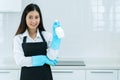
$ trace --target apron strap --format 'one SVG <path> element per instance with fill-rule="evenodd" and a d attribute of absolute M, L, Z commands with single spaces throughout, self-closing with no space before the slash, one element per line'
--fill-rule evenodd
<path fill-rule="evenodd" d="M 44 43 L 45 42 L 46 42 L 45 38 L 43 36 L 42 32 L 39 30 L 41 37 Z"/>
<path fill-rule="evenodd" d="M 23 39 L 23 43 L 26 43 L 26 39 L 27 37 L 26 35 Z"/>

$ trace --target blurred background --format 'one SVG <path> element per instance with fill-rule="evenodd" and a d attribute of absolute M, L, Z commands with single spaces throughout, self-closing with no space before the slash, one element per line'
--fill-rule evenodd
<path fill-rule="evenodd" d="M 20 22 L 22 12 L 26 5 L 30 3 L 34 3 L 38 4 L 42 12 L 43 20 L 44 25 L 47 31 L 51 32 L 51 28 L 54 21 L 54 20 L 58 19 L 61 23 L 61 25 L 63 28 L 65 32 L 65 37 L 62 41 L 62 44 L 60 50 L 60 57 L 63 58 L 75 58 L 86 59 L 90 58 L 91 59 L 95 58 L 106 59 L 120 59 L 120 0 L 51 0 L 53 1 L 47 0 L 13 0 L 14 2 L 7 0 L 3 0 L 5 1 L 0 1 L 0 48 L 0 52 L 1 56 L 13 56 L 12 47 L 13 38 L 18 27 Z M 9 4 L 6 3 L 8 2 Z"/>

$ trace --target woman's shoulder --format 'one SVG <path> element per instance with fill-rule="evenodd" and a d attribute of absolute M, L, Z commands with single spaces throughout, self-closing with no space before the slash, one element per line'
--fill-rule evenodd
<path fill-rule="evenodd" d="M 22 40 L 23 39 L 22 34 L 19 34 L 14 36 L 14 40 Z"/>

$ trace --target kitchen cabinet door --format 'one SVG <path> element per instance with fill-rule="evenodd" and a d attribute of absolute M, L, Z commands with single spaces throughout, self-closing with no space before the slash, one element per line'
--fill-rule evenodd
<path fill-rule="evenodd" d="M 20 80 L 19 74 L 19 70 L 0 70 L 0 80 Z"/>
<path fill-rule="evenodd" d="M 120 80 L 120 70 L 118 70 L 118 80 Z"/>
<path fill-rule="evenodd" d="M 83 70 L 52 70 L 53 76 L 53 80 L 85 80 L 85 71 Z"/>
<path fill-rule="evenodd" d="M 117 80 L 117 70 L 87 70 L 86 75 L 86 80 Z"/>

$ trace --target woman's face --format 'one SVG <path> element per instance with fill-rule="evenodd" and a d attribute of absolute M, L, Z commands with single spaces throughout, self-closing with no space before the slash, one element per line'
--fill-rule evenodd
<path fill-rule="evenodd" d="M 37 29 L 38 26 L 40 22 L 40 18 L 39 13 L 35 10 L 33 11 L 31 11 L 27 14 L 26 19 L 26 23 L 28 27 L 28 29 L 33 30 L 33 29 Z"/>

